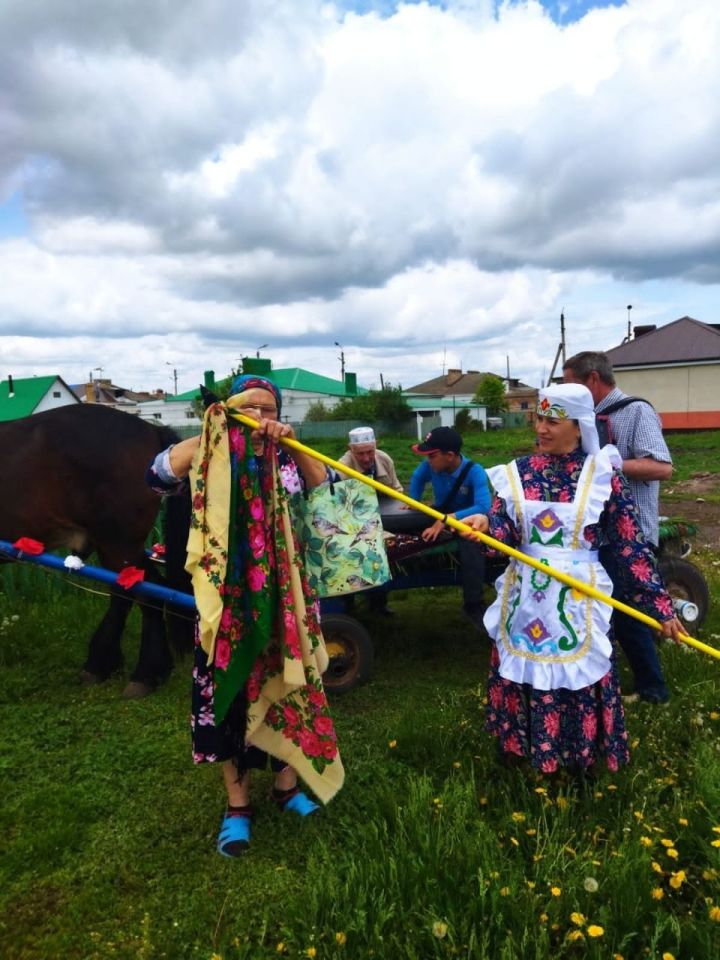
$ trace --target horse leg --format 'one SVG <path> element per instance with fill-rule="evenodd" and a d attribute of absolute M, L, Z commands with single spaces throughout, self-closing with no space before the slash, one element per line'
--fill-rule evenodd
<path fill-rule="evenodd" d="M 166 635 L 163 603 L 144 598 L 140 605 L 142 618 L 140 650 L 137 664 L 123 693 L 124 698 L 141 698 L 153 692 L 159 684 L 166 680 L 172 669 L 172 659 Z M 143 565 L 146 573 L 146 582 L 164 584 L 164 579 L 158 575 L 151 561 L 145 561 Z"/>
<path fill-rule="evenodd" d="M 81 676 L 86 683 L 103 682 L 114 672 L 122 668 L 124 662 L 121 647 L 121 636 L 133 602 L 131 598 L 113 591 L 110 596 L 110 605 L 90 641 L 88 655 Z"/>

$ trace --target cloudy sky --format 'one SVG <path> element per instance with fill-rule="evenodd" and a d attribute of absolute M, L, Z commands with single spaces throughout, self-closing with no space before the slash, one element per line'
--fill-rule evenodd
<path fill-rule="evenodd" d="M 592 0 L 395 2 L 386 0 L 2 0 L 0 7 L 0 377 L 59 373 L 70 383 L 98 374 L 135 389 L 173 388 L 173 369 L 181 391 L 196 385 L 206 368 L 221 374 L 258 349 L 278 367 L 298 365 L 337 378 L 341 343 L 346 365 L 368 387 L 384 379 L 407 387 L 451 368 L 496 370 L 537 385 L 553 363 L 564 308 L 569 351 L 617 346 L 631 322 L 665 324 L 685 315 L 720 323 L 720 21 L 716 0 Z"/>

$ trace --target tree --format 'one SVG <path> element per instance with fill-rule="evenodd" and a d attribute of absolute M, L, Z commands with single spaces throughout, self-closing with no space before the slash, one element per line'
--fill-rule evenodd
<path fill-rule="evenodd" d="M 332 419 L 332 411 L 325 407 L 324 403 L 321 400 L 312 402 L 309 406 L 304 419 L 305 422 L 320 422 L 327 421 Z"/>
<path fill-rule="evenodd" d="M 486 374 L 481 380 L 475 393 L 474 400 L 479 404 L 485 406 L 488 415 L 493 416 L 508 410 L 508 405 L 505 396 L 505 390 L 504 381 L 500 378 L 492 374 Z"/>
<path fill-rule="evenodd" d="M 402 388 L 387 384 L 380 390 L 371 390 L 366 394 L 342 400 L 332 411 L 332 418 L 338 420 L 363 420 L 371 423 L 381 421 L 395 424 L 403 422 L 412 416 L 412 411 L 402 394 Z"/>

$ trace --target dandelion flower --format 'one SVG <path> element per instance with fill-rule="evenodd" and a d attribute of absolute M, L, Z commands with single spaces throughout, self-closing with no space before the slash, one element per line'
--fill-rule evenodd
<path fill-rule="evenodd" d="M 526 834 L 531 837 L 536 835 L 538 831 L 534 828 L 530 828 L 526 830 Z"/>
<path fill-rule="evenodd" d="M 307 957 L 312 959 L 316 957 L 317 953 L 316 947 L 312 946 L 307 948 L 305 952 Z"/>
<path fill-rule="evenodd" d="M 510 893 L 510 888 L 506 886 L 501 888 L 500 888 L 499 892 L 500 896 L 505 897 L 509 895 Z"/>
<path fill-rule="evenodd" d="M 397 747 L 397 739 L 393 739 L 388 742 L 388 748 L 393 749 Z"/>
<path fill-rule="evenodd" d="M 511 815 L 512 820 L 519 823 L 526 821 L 526 815 L 522 812 L 515 811 Z"/>
<path fill-rule="evenodd" d="M 677 859 L 678 857 L 678 852 L 675 848 L 671 847 L 666 850 L 666 854 L 669 858 L 673 859 Z"/>
<path fill-rule="evenodd" d="M 683 870 L 679 870 L 681 871 L 673 872 L 671 878 L 669 882 L 671 887 L 674 889 L 680 889 L 682 885 L 686 879 L 686 872 Z"/>
<path fill-rule="evenodd" d="M 347 937 L 346 933 L 342 931 L 338 931 L 335 935 L 335 940 L 336 944 L 340 946 L 344 946 L 347 941 Z"/>
<path fill-rule="evenodd" d="M 670 848 L 674 846 L 674 841 L 671 840 L 667 838 L 662 838 L 660 841 L 663 846 L 667 848 Z"/>
<path fill-rule="evenodd" d="M 587 892 L 594 893 L 598 891 L 599 887 L 598 881 L 593 877 L 586 877 L 583 883 L 584 888 Z"/>
<path fill-rule="evenodd" d="M 720 714 L 716 711 L 711 711 L 709 714 L 709 718 L 714 721 L 720 719 Z"/>
<path fill-rule="evenodd" d="M 623 954 L 615 953 L 614 952 L 612 960 L 624 960 Z"/>
<path fill-rule="evenodd" d="M 720 922 L 720 907 L 716 906 L 711 906 L 709 910 L 709 914 L 708 915 L 710 920 L 716 922 Z"/>
<path fill-rule="evenodd" d="M 276 944 L 276 952 L 281 954 L 285 952 L 286 950 L 286 944 L 281 941 Z"/>
<path fill-rule="evenodd" d="M 662 960 L 675 960 L 675 958 L 673 954 L 669 952 L 664 952 L 662 955 Z"/>
<path fill-rule="evenodd" d="M 534 889 L 536 885 L 535 881 L 527 880 L 526 883 L 528 888 L 532 890 L 533 889 Z"/>
<path fill-rule="evenodd" d="M 568 799 L 562 796 L 558 796 L 556 800 L 557 807 L 561 810 L 565 810 L 568 806 Z"/>
<path fill-rule="evenodd" d="M 655 861 L 652 861 L 651 864 L 653 871 L 659 874 L 664 874 L 664 872 L 660 864 Z"/>
<path fill-rule="evenodd" d="M 652 846 L 652 840 L 651 838 L 646 836 L 641 836 L 640 841 L 641 845 L 648 847 Z"/>
<path fill-rule="evenodd" d="M 432 932 L 435 937 L 439 939 L 443 939 L 446 935 L 448 930 L 448 924 L 442 921 L 435 921 L 432 926 Z"/>
<path fill-rule="evenodd" d="M 488 804 L 488 800 L 486 796 L 483 796 L 479 797 L 479 803 L 482 807 Z"/>
<path fill-rule="evenodd" d="M 546 924 L 549 918 L 547 914 L 546 913 L 542 913 L 539 918 L 540 922 L 544 924 L 545 922 Z"/>
<path fill-rule="evenodd" d="M 584 933 L 580 930 L 576 929 L 568 932 L 567 937 L 568 941 L 576 941 L 584 938 Z"/>
<path fill-rule="evenodd" d="M 546 795 L 548 793 L 547 792 L 546 788 L 540 786 L 533 789 L 536 794 L 542 795 Z"/>
<path fill-rule="evenodd" d="M 713 826 L 712 829 L 712 831 L 716 833 L 720 833 L 720 826 Z"/>
<path fill-rule="evenodd" d="M 560 897 L 562 892 L 561 888 L 557 887 L 558 886 L 554 886 L 550 888 L 551 895 L 554 897 Z"/>
<path fill-rule="evenodd" d="M 720 847 L 720 839 L 716 839 L 716 840 L 711 841 L 711 846 L 716 847 Z"/>
<path fill-rule="evenodd" d="M 651 897 L 655 900 L 661 900 L 664 898 L 665 894 L 662 888 L 658 887 L 654 887 L 651 892 Z"/>
<path fill-rule="evenodd" d="M 519 846 L 519 842 L 514 836 L 510 836 L 510 840 L 513 845 L 517 847 Z"/>
<path fill-rule="evenodd" d="M 598 925 L 591 924 L 587 928 L 587 932 L 590 937 L 597 938 L 604 936 L 604 928 Z"/>
<path fill-rule="evenodd" d="M 688 822 L 689 823 L 687 819 L 683 817 L 682 817 L 678 819 L 678 824 L 682 826 L 688 826 Z"/>
<path fill-rule="evenodd" d="M 582 913 L 578 912 L 573 912 L 570 916 L 571 922 L 577 926 L 584 926 L 586 919 Z"/>

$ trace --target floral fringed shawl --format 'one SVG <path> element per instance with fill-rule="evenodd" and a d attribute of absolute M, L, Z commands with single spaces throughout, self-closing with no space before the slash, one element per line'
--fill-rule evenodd
<path fill-rule="evenodd" d="M 239 401 L 241 393 L 224 404 L 214 403 L 206 412 L 201 443 L 191 470 L 192 515 L 186 568 L 191 575 L 199 617 L 200 642 L 213 667 L 215 723 L 220 723 L 237 697 L 244 692 L 247 702 L 245 741 L 290 764 L 322 801 L 327 802 L 342 785 L 344 773 L 321 679 L 328 659 L 319 625 L 316 602 L 306 582 L 299 547 L 289 519 L 288 496 L 279 474 L 277 445 L 267 442 L 263 458 L 254 457 L 248 428 L 229 422 L 227 415 Z"/>

